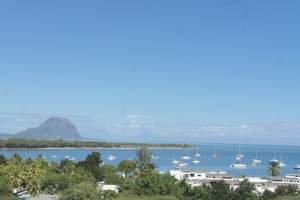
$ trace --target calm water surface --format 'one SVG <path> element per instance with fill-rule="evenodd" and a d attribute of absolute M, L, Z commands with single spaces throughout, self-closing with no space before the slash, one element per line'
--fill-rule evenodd
<path fill-rule="evenodd" d="M 190 168 L 206 169 L 213 170 L 224 170 L 234 175 L 252 175 L 267 176 L 267 163 L 274 158 L 281 160 L 288 165 L 281 169 L 281 174 L 285 175 L 288 173 L 294 173 L 298 172 L 293 169 L 295 165 L 300 163 L 300 146 L 288 146 L 254 145 L 240 145 L 240 152 L 244 154 L 243 164 L 244 163 L 248 165 L 246 169 L 231 169 L 230 164 L 235 163 L 235 157 L 239 150 L 239 145 L 229 144 L 202 144 L 197 145 L 198 149 L 152 149 L 152 154 L 160 158 L 154 161 L 159 170 L 166 172 L 175 167 L 171 162 L 173 158 L 179 160 L 183 155 L 187 155 L 191 157 L 191 159 L 184 162 L 188 163 Z M 65 156 L 74 157 L 78 161 L 82 160 L 90 153 L 94 151 L 100 152 L 105 163 L 116 165 L 122 160 L 127 159 L 134 159 L 136 154 L 136 149 L 8 149 L 1 149 L 0 153 L 8 157 L 15 153 L 19 154 L 24 158 L 34 158 L 41 154 L 47 159 L 53 161 L 59 161 L 65 158 Z M 252 159 L 256 158 L 256 150 L 257 152 L 258 159 L 262 160 L 262 163 L 253 168 L 250 164 Z M 197 157 L 194 156 L 196 152 L 200 153 L 202 157 L 196 158 L 202 161 L 198 164 L 193 164 L 192 160 Z M 112 161 L 108 160 L 108 155 L 113 155 L 117 158 Z M 213 159 L 212 154 L 218 154 L 218 159 Z"/>

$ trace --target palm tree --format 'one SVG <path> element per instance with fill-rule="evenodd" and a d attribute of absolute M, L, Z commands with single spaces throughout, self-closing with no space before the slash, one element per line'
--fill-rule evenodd
<path fill-rule="evenodd" d="M 269 175 L 273 176 L 277 176 L 280 175 L 280 167 L 279 162 L 275 161 L 270 161 L 268 165 L 268 171 Z"/>

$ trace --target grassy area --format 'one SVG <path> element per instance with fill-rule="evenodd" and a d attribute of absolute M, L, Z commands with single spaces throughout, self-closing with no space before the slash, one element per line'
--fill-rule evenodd
<path fill-rule="evenodd" d="M 154 196 L 150 197 L 146 196 L 144 197 L 133 195 L 129 195 L 123 196 L 124 195 L 120 196 L 116 199 L 119 200 L 179 200 L 175 197 L 171 196 Z"/>
<path fill-rule="evenodd" d="M 286 196 L 288 197 L 280 197 L 275 199 L 278 200 L 300 200 L 300 197 L 298 196 L 293 196 L 295 197 L 291 196 Z"/>

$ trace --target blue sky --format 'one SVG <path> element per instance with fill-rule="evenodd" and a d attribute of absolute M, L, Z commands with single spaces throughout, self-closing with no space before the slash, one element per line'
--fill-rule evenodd
<path fill-rule="evenodd" d="M 251 123 L 270 123 L 277 127 L 278 123 L 299 121 L 300 83 L 299 53 L 300 49 L 300 2 L 291 0 L 287 2 L 273 0 L 259 1 L 220 0 L 216 1 L 180 1 L 174 0 L 158 1 L 154 0 L 144 1 L 16 1 L 11 0 L 0 2 L 0 110 L 3 116 L 15 114 L 15 120 L 19 121 L 20 113 L 26 120 L 22 127 L 33 125 L 31 114 L 44 116 L 59 115 L 69 117 L 78 116 L 93 120 L 88 126 L 92 129 L 87 136 L 94 136 L 112 124 L 126 124 L 134 118 L 135 123 L 154 125 L 153 134 L 160 132 L 172 137 L 172 133 L 184 124 L 185 130 L 197 124 L 206 125 L 228 125 L 241 126 Z M 12 132 L 16 130 L 16 122 L 10 121 L 11 125 L 5 125 L 0 121 L 0 132 Z M 132 131 L 120 126 L 114 133 Z M 194 134 L 204 134 L 197 127 Z M 228 140 L 234 140 L 234 136 L 228 136 Z M 218 134 L 225 134 L 222 129 Z M 287 133 L 295 134 L 294 130 Z"/>

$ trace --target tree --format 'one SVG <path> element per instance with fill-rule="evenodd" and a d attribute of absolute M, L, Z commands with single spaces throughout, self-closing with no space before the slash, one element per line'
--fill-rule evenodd
<path fill-rule="evenodd" d="M 100 180 L 105 180 L 106 183 L 111 184 L 119 184 L 123 183 L 123 179 L 119 176 L 117 174 L 117 168 L 115 166 L 106 164 L 99 167 L 99 173 L 103 178 Z"/>
<path fill-rule="evenodd" d="M 134 161 L 130 160 L 124 160 L 120 162 L 118 166 L 118 171 L 123 172 L 125 177 L 126 180 L 128 174 L 133 173 L 136 168 L 136 163 Z"/>
<path fill-rule="evenodd" d="M 248 179 L 244 179 L 243 181 L 239 183 L 239 187 L 234 191 L 233 199 L 236 200 L 243 200 L 247 199 L 248 200 L 252 200 L 256 199 L 256 197 L 255 193 L 253 193 L 255 190 L 255 185 L 249 182 Z"/>
<path fill-rule="evenodd" d="M 268 190 L 265 190 L 261 196 L 260 199 L 263 200 L 274 200 L 276 198 L 276 194 Z"/>
<path fill-rule="evenodd" d="M 137 167 L 140 172 L 144 172 L 149 170 L 153 168 L 154 166 L 151 162 L 151 155 L 152 155 L 151 151 L 147 148 L 143 146 L 139 148 L 136 153 L 136 161 L 135 159 L 136 165 Z"/>
<path fill-rule="evenodd" d="M 212 181 L 210 184 L 209 193 L 210 191 L 210 199 L 213 200 L 219 200 L 224 199 L 228 200 L 232 199 L 232 191 L 230 190 L 230 186 L 223 180 L 219 180 L 221 181 Z"/>
<path fill-rule="evenodd" d="M 268 165 L 268 171 L 269 175 L 274 176 L 279 176 L 280 174 L 280 168 L 281 170 L 279 163 L 280 162 L 274 161 L 270 161 Z"/>
<path fill-rule="evenodd" d="M 43 188 L 42 186 L 43 191 L 45 191 L 50 194 L 53 194 L 64 191 L 69 186 L 71 181 L 70 182 L 70 177 L 66 174 L 59 174 L 51 172 L 49 172 L 46 177 L 43 183 Z"/>
<path fill-rule="evenodd" d="M 92 152 L 92 153 L 88 155 L 84 161 L 82 161 L 78 162 L 77 166 L 84 169 L 85 170 L 92 174 L 97 181 L 101 180 L 103 179 L 103 175 L 100 170 L 99 167 L 99 166 L 103 161 L 101 159 L 101 154 L 98 152 Z"/>
<path fill-rule="evenodd" d="M 6 164 L 6 160 L 4 155 L 0 154 L 0 165 L 5 165 Z"/>
<path fill-rule="evenodd" d="M 59 200 L 99 200 L 101 199 L 101 195 L 100 191 L 97 190 L 95 186 L 89 183 L 83 183 L 85 182 L 78 184 L 70 187 L 62 192 L 59 197 Z"/>
<path fill-rule="evenodd" d="M 170 195 L 176 195 L 178 196 L 180 191 L 180 187 L 175 178 L 169 175 L 161 175 L 156 171 L 146 171 L 148 172 L 144 172 L 140 173 L 135 181 L 135 193 L 142 196 L 146 195 L 150 196 L 157 195 L 161 195 L 165 196 Z"/>
<path fill-rule="evenodd" d="M 296 196 L 298 193 L 298 189 L 296 185 L 289 185 L 285 186 L 278 186 L 275 191 L 276 196 Z"/>
<path fill-rule="evenodd" d="M 70 175 L 73 173 L 74 173 L 76 166 L 76 164 L 72 161 L 67 159 L 63 159 L 60 163 L 59 167 L 65 174 Z"/>
<path fill-rule="evenodd" d="M 99 167 L 99 165 L 104 161 L 102 160 L 101 159 L 101 154 L 98 152 L 92 152 L 92 153 L 88 155 L 84 161 L 81 161 L 77 164 L 80 166 L 84 167 L 88 169 L 92 168 Z"/>
<path fill-rule="evenodd" d="M 6 200 L 12 199 L 12 187 L 11 187 L 9 179 L 6 177 L 4 177 L 0 176 L 0 199 L 8 199 Z"/>

